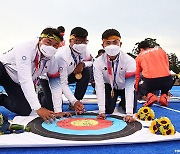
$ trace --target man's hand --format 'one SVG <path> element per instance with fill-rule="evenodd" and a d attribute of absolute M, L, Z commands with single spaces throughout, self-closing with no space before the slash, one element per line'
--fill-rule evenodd
<path fill-rule="evenodd" d="M 104 113 L 102 113 L 98 115 L 97 118 L 98 119 L 102 119 L 102 120 L 106 119 L 106 114 Z"/>
<path fill-rule="evenodd" d="M 83 102 L 77 101 L 76 101 L 74 105 L 74 108 L 76 115 L 79 114 L 81 114 L 85 112 L 86 110 L 83 104 L 81 103 Z"/>
<path fill-rule="evenodd" d="M 47 123 L 49 122 L 52 123 L 53 121 L 54 119 L 55 121 L 55 113 L 52 111 L 48 110 L 45 108 L 42 107 L 36 111 L 39 116 Z"/>
<path fill-rule="evenodd" d="M 122 119 L 126 122 L 135 122 L 136 120 L 132 117 L 134 116 L 127 115 Z"/>
<path fill-rule="evenodd" d="M 84 63 L 82 62 L 78 64 L 74 70 L 74 74 L 77 74 L 82 72 L 84 67 Z"/>
<path fill-rule="evenodd" d="M 55 113 L 55 116 L 60 118 L 65 117 L 72 117 L 71 113 L 67 112 L 57 112 L 59 113 Z"/>

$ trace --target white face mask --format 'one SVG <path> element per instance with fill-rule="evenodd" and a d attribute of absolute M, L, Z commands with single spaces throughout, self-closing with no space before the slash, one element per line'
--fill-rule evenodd
<path fill-rule="evenodd" d="M 57 49 L 53 48 L 55 47 L 49 46 L 42 44 L 40 48 L 40 50 L 44 56 L 50 58 L 54 56 L 54 55 L 57 51 Z"/>
<path fill-rule="evenodd" d="M 85 44 L 74 44 L 72 47 L 75 51 L 81 54 L 87 50 L 86 47 L 87 49 L 87 45 Z"/>
<path fill-rule="evenodd" d="M 119 54 L 120 52 L 120 46 L 114 45 L 111 45 L 107 46 L 104 48 L 107 55 L 111 56 L 115 56 Z"/>

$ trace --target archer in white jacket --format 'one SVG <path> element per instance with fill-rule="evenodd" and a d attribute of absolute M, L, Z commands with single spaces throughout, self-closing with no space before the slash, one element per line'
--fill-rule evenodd
<path fill-rule="evenodd" d="M 95 83 L 95 86 L 97 98 L 99 109 L 100 114 L 99 114 L 98 118 L 102 119 L 106 119 L 106 114 L 112 114 L 114 111 L 116 104 L 118 96 L 121 96 L 121 101 L 119 104 L 126 113 L 128 115 L 124 117 L 125 122 L 126 121 L 131 122 L 135 120 L 132 116 L 136 109 L 136 103 L 137 101 L 135 97 L 134 86 L 134 79 L 136 67 L 136 64 L 134 59 L 120 50 L 121 43 L 120 40 L 121 37 L 118 31 L 114 29 L 108 29 L 103 33 L 102 38 L 103 42 L 103 46 L 105 50 L 105 53 L 99 57 L 94 61 L 93 67 Z"/>
<path fill-rule="evenodd" d="M 4 106 L 11 111 L 16 113 L 19 115 L 29 115 L 34 109 L 40 117 L 41 116 L 45 121 L 53 119 L 55 114 L 54 112 L 46 109 L 40 104 L 35 90 L 34 85 L 40 75 L 46 73 L 54 67 L 55 63 L 54 55 L 56 52 L 59 45 L 59 42 L 63 40 L 63 37 L 59 34 L 59 30 L 51 28 L 47 28 L 42 31 L 40 38 L 35 40 L 20 44 L 16 46 L 7 52 L 3 54 L 0 58 L 0 85 L 2 85 L 8 95 L 2 94 L 0 96 L 0 105 Z"/>
<path fill-rule="evenodd" d="M 47 100 L 51 100 L 55 102 L 59 102 L 60 99 L 62 102 L 61 93 L 61 87 L 57 86 L 59 81 L 59 79 L 58 75 L 60 75 L 61 82 L 62 88 L 62 90 L 64 94 L 72 105 L 73 105 L 75 112 L 80 113 L 80 114 L 85 110 L 84 106 L 81 101 L 83 98 L 85 94 L 90 78 L 90 68 L 88 67 L 91 67 L 93 62 L 91 60 L 92 58 L 86 47 L 88 42 L 87 37 L 88 33 L 87 30 L 81 27 L 75 27 L 71 32 L 69 42 L 69 46 L 64 46 L 59 48 L 57 54 L 56 52 L 55 57 L 57 64 L 58 65 L 52 69 L 48 74 L 50 83 L 52 90 L 53 92 L 54 90 L 55 97 L 49 98 L 52 95 L 49 95 L 50 91 L 48 87 L 48 82 L 44 81 L 44 79 L 41 79 L 40 82 L 42 87 L 45 92 L 44 94 L 46 99 L 40 99 L 49 105 L 46 106 L 51 106 L 51 101 L 45 101 Z M 76 83 L 76 86 L 74 94 L 73 94 L 68 85 L 68 84 L 72 84 L 70 83 Z"/>

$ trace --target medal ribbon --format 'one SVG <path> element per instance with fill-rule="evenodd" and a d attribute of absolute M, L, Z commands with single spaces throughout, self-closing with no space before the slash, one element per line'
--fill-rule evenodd
<path fill-rule="evenodd" d="M 71 51 L 71 54 L 75 63 L 74 66 L 76 67 L 78 63 L 76 57 L 73 52 L 72 48 L 69 46 Z M 81 62 L 81 58 L 82 60 L 80 53 L 79 55 L 79 63 Z"/>
<path fill-rule="evenodd" d="M 34 62 L 35 60 L 35 71 L 36 75 L 38 75 L 39 63 L 39 55 L 37 50 L 36 54 Z M 36 79 L 33 81 L 35 85 L 36 86 L 38 82 L 37 76 Z"/>
<path fill-rule="evenodd" d="M 38 75 L 38 71 L 40 67 L 41 63 L 41 60 L 38 58 L 40 57 L 38 53 L 38 50 L 35 57 L 35 72 L 37 76 L 34 82 L 36 85 L 38 82 L 38 78 L 37 80 Z M 41 74 L 47 62 L 47 59 L 43 64 L 43 68 L 41 72 Z"/>
<path fill-rule="evenodd" d="M 38 50 L 35 57 L 35 64 L 36 74 L 38 74 L 39 64 L 39 57 Z"/>
<path fill-rule="evenodd" d="M 117 70 L 119 62 L 119 55 L 118 55 L 115 65 L 116 65 L 115 68 L 115 72 L 114 70 L 114 66 L 112 66 L 113 62 L 112 63 L 108 57 L 107 56 L 107 60 L 108 74 L 109 78 L 112 90 L 113 90 L 114 86 L 114 82 L 116 78 Z"/>

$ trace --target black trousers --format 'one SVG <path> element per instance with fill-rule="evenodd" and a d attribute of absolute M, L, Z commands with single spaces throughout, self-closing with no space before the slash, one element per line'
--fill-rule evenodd
<path fill-rule="evenodd" d="M 6 71 L 4 66 L 0 61 L 0 84 L 5 90 L 7 94 L 8 95 L 2 94 L 0 96 L 0 104 L 9 110 L 22 116 L 26 116 L 30 114 L 32 110 L 26 98 L 25 97 L 20 85 L 14 82 L 10 77 Z"/>
<path fill-rule="evenodd" d="M 111 89 L 112 89 L 110 84 L 105 83 L 105 113 L 107 114 L 111 114 L 113 113 L 116 106 L 116 104 L 118 96 L 122 97 L 121 98 L 121 102 L 120 100 L 119 106 L 122 106 L 122 108 L 125 112 L 126 110 L 126 106 L 125 93 L 125 89 L 120 90 L 114 89 L 114 97 L 111 97 Z M 135 91 L 134 93 L 134 104 L 133 113 L 137 112 L 136 111 L 137 105 L 137 97 Z"/>
<path fill-rule="evenodd" d="M 91 68 L 87 67 L 83 69 L 82 74 L 82 78 L 80 80 L 76 79 L 74 73 L 71 73 L 68 77 L 68 82 L 69 84 L 74 83 L 76 83 L 76 86 L 74 95 L 77 100 L 82 100 L 86 92 L 90 79 L 90 69 Z"/>
<path fill-rule="evenodd" d="M 165 76 L 167 77 L 153 78 L 154 79 L 144 78 L 143 76 L 143 81 L 144 81 L 142 85 L 141 83 L 140 89 L 141 87 L 144 91 L 145 96 L 146 95 L 151 92 L 152 94 L 154 91 L 161 90 L 161 94 L 168 94 L 168 92 L 172 87 L 174 83 L 172 76 Z"/>
<path fill-rule="evenodd" d="M 77 100 L 79 100 L 83 99 L 84 95 L 85 95 L 90 78 L 90 71 L 88 67 L 86 68 L 84 68 L 82 72 L 82 78 L 79 80 L 76 79 L 74 73 L 71 73 L 68 77 L 68 82 L 69 84 L 74 83 L 76 83 L 76 86 L 74 95 Z M 48 109 L 53 111 L 54 110 L 53 107 L 52 96 L 48 81 L 44 79 L 40 79 L 40 84 L 42 88 L 42 93 L 38 94 L 39 96 L 39 97 L 42 107 L 44 107 Z"/>
<path fill-rule="evenodd" d="M 143 89 L 145 88 L 141 85 L 143 84 L 139 84 L 138 89 L 138 97 L 137 95 L 138 98 L 136 99 L 140 100 L 144 97 L 142 96 L 146 96 L 148 92 L 147 89 Z M 159 90 L 155 90 L 155 91 L 150 92 L 158 96 L 159 94 Z"/>
<path fill-rule="evenodd" d="M 40 83 L 42 90 L 43 91 L 39 91 L 38 94 L 38 98 L 41 104 L 41 106 L 49 110 L 54 111 L 52 98 L 52 94 L 50 89 L 48 80 L 44 79 L 40 79 Z"/>

